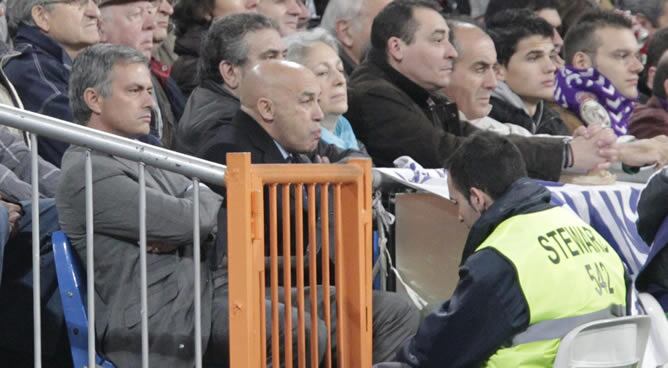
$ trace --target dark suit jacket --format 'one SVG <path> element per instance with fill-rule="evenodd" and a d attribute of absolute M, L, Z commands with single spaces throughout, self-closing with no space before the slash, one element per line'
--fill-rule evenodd
<path fill-rule="evenodd" d="M 102 352 L 118 367 L 137 367 L 141 365 L 140 268 L 138 205 L 139 188 L 137 163 L 94 151 L 92 155 L 93 169 L 94 238 L 96 334 Z M 193 214 L 192 182 L 184 176 L 151 167 L 146 167 L 146 215 L 147 241 L 163 243 L 176 247 L 171 253 L 147 253 L 148 288 L 149 346 L 151 367 L 192 367 L 194 354 L 194 302 L 193 273 L 194 261 L 192 255 Z M 72 146 L 63 155 L 61 180 L 56 197 L 61 226 L 70 238 L 81 259 L 85 261 L 86 238 L 85 217 L 84 148 Z M 207 237 L 215 233 L 217 215 L 222 199 L 206 187 L 200 190 L 200 228 L 204 253 L 206 253 Z M 202 320 L 202 341 L 205 348 L 211 331 L 212 299 L 212 270 L 203 264 L 201 270 Z"/>
<path fill-rule="evenodd" d="M 240 110 L 232 121 L 221 125 L 216 134 L 203 144 L 197 156 L 210 161 L 226 164 L 226 154 L 230 152 L 251 152 L 251 163 L 277 164 L 288 163 L 272 138 L 252 117 Z M 343 150 L 333 145 L 320 141 L 315 151 L 310 154 L 294 154 L 300 163 L 312 163 L 315 155 L 328 158 L 332 163 L 340 161 L 348 157 L 368 157 L 364 153 L 353 150 Z M 279 194 L 277 207 L 279 216 L 278 223 L 279 255 L 282 250 L 281 212 L 282 202 Z M 221 234 L 225 229 L 219 228 L 221 232 L 217 238 L 219 253 L 225 253 L 227 237 Z M 308 218 L 305 206 L 303 216 L 305 223 L 304 229 L 306 234 L 307 229 L 306 222 Z M 291 224 L 294 224 L 294 208 L 291 207 Z M 213 189 L 224 195 L 224 188 L 218 187 Z M 265 234 L 269 234 L 268 221 L 265 221 Z M 268 217 L 268 201 L 265 201 L 265 213 Z M 294 254 L 294 241 L 292 241 L 292 254 Z"/>

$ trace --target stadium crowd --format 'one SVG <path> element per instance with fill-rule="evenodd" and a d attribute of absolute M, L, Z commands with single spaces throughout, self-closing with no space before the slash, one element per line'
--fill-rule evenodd
<path fill-rule="evenodd" d="M 449 169 L 448 187 L 461 219 L 470 229 L 461 262 L 459 283 L 452 297 L 424 319 L 408 299 L 393 292 L 373 292 L 373 363 L 398 362 L 409 367 L 552 366 L 559 339 L 522 340 L 528 327 L 553 320 L 579 317 L 615 306 L 626 307 L 627 285 L 621 260 L 598 233 L 577 217 L 549 204 L 549 192 L 533 179 L 558 181 L 568 173 L 586 173 L 593 180 L 606 180 L 605 170 L 620 164 L 626 172 L 668 164 L 668 0 L 43 0 L 0 0 L 0 103 L 224 164 L 228 152 L 250 152 L 252 163 L 337 163 L 353 157 L 369 157 L 377 167 L 392 167 L 399 156 L 409 156 L 424 167 Z M 25 134 L 0 123 L 0 359 L 17 367 L 32 366 L 32 274 L 30 269 L 31 213 L 39 210 L 42 247 L 43 354 L 46 367 L 68 367 L 71 363 L 49 239 L 50 232 L 64 229 L 82 260 L 86 250 L 84 176 L 85 149 L 45 137 L 38 137 L 40 203 L 31 203 L 31 162 Z M 138 203 L 138 166 L 114 156 L 94 151 L 96 336 L 98 351 L 120 368 L 140 366 Z M 152 366 L 193 367 L 193 269 L 191 212 L 195 203 L 190 179 L 163 170 L 147 167 L 147 217 L 150 359 Z M 202 336 L 205 366 L 228 366 L 229 337 L 227 296 L 225 188 L 212 186 L 200 190 L 200 229 L 207 252 L 202 261 Z M 639 231 L 649 245 L 668 212 L 668 175 L 655 175 L 640 200 Z M 641 284 L 668 291 L 668 251 L 657 252 Z M 607 287 L 594 290 L 574 275 L 591 264 L 601 265 L 608 277 Z M 317 339 L 322 359 L 325 328 L 307 331 L 307 339 Z M 280 331 L 284 332 L 286 314 L 281 312 Z M 565 253 L 561 242 L 575 246 Z M 267 330 L 273 326 L 267 307 Z"/>

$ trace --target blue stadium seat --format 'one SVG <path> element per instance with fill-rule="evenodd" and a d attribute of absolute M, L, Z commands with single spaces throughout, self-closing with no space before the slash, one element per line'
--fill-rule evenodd
<path fill-rule="evenodd" d="M 75 368 L 89 367 L 87 354 L 88 322 L 86 308 L 86 282 L 85 275 L 81 271 L 80 262 L 65 233 L 61 231 L 52 233 L 52 243 L 59 289 L 71 348 L 72 359 Z M 96 366 L 104 368 L 114 368 L 113 364 L 97 354 L 96 359 Z"/>

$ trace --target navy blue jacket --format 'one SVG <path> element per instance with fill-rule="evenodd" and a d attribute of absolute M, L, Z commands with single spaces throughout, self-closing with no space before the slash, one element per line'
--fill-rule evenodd
<path fill-rule="evenodd" d="M 31 111 L 67 121 L 73 122 L 72 114 L 69 104 L 68 89 L 72 63 L 71 58 L 59 44 L 35 27 L 21 24 L 14 39 L 15 49 L 21 53 L 8 61 L 4 68 L 5 73 L 14 86 L 22 101 L 25 109 Z M 59 168 L 62 156 L 69 145 L 63 142 L 43 137 L 38 137 L 39 155 Z"/>
<path fill-rule="evenodd" d="M 471 229 L 464 249 L 461 266 L 459 270 L 459 282 L 450 300 L 443 303 L 440 308 L 426 317 L 415 336 L 407 342 L 398 354 L 397 359 L 414 367 L 447 367 L 451 368 L 480 366 L 501 347 L 511 343 L 513 337 L 527 328 L 529 324 L 529 311 L 514 269 L 507 259 L 493 249 L 485 249 L 475 253 L 476 248 L 492 233 L 498 224 L 513 216 L 540 211 L 550 208 L 550 192 L 542 186 L 527 179 L 520 179 L 481 216 Z"/>

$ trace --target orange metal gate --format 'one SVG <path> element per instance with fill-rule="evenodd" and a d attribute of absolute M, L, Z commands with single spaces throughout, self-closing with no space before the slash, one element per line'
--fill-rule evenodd
<path fill-rule="evenodd" d="M 228 249 L 231 368 L 257 368 L 266 366 L 268 341 L 272 365 L 291 367 L 294 357 L 298 367 L 317 367 L 322 353 L 318 351 L 317 338 L 307 341 L 305 330 L 308 325 L 313 335 L 318 337 L 317 288 L 311 287 L 309 293 L 304 293 L 305 287 L 316 285 L 317 270 L 322 275 L 323 319 L 328 338 L 321 366 L 332 367 L 335 360 L 339 367 L 370 367 L 372 346 L 371 281 L 372 248 L 371 243 L 371 160 L 352 160 L 345 164 L 325 164 L 251 165 L 249 153 L 228 154 L 226 181 L 228 217 Z M 297 349 L 293 352 L 291 332 L 279 337 L 279 280 L 284 287 L 283 302 L 286 311 L 285 332 L 297 326 Z M 329 303 L 330 279 L 329 259 L 330 247 L 334 247 L 335 308 Z M 272 337 L 267 341 L 265 324 L 265 294 L 271 302 Z M 282 251 L 278 246 L 278 229 L 282 230 Z M 298 309 L 296 321 L 290 317 L 292 306 Z M 334 244 L 329 244 L 330 224 L 334 232 Z M 319 216 L 320 220 L 320 244 L 316 236 Z M 296 288 L 296 300 L 292 300 L 291 288 Z M 269 270 L 265 270 L 265 259 L 269 255 Z M 336 323 L 336 334 L 331 334 L 332 323 Z M 305 313 L 311 313 L 311 320 L 305 320 Z M 309 297 L 311 309 L 304 308 Z M 304 222 L 309 235 L 304 237 Z M 320 245 L 320 260 L 315 250 Z M 290 207 L 297 209 L 291 216 Z M 268 243 L 270 255 L 265 254 Z M 282 221 L 277 221 L 281 210 Z M 265 217 L 265 207 L 270 212 Z M 282 257 L 282 273 L 279 262 Z M 331 316 L 335 310 L 336 320 Z"/>

